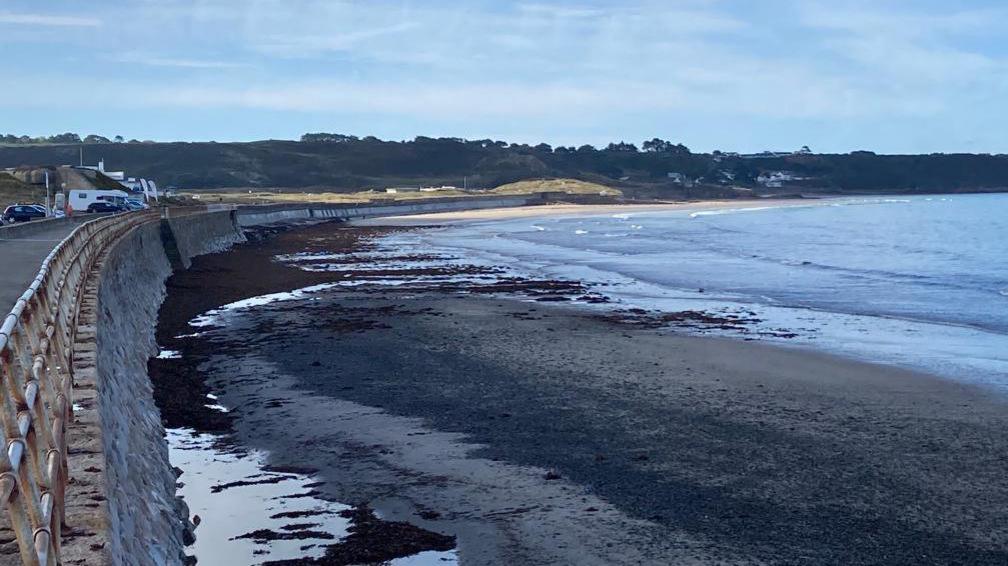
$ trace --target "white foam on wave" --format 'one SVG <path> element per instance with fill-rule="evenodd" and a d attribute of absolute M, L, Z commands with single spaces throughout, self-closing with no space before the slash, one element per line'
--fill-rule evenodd
<path fill-rule="evenodd" d="M 584 235 L 590 233 L 586 230 L 578 229 L 579 230 L 575 230 L 575 234 L 580 235 Z"/>
<path fill-rule="evenodd" d="M 222 314 L 227 312 L 261 306 L 277 302 L 301 299 L 310 294 L 338 286 L 336 282 L 309 286 L 291 291 L 267 294 L 245 299 L 224 305 L 206 312 L 189 321 L 189 325 L 196 328 L 214 325 Z"/>
<path fill-rule="evenodd" d="M 532 225 L 531 227 L 538 231 L 546 231 L 546 228 L 538 225 Z"/>
<path fill-rule="evenodd" d="M 762 207 L 728 208 L 693 212 L 689 214 L 689 218 L 694 218 L 708 216 L 713 216 L 744 212 L 750 212 L 776 209 L 782 207 L 774 206 L 764 206 Z"/>

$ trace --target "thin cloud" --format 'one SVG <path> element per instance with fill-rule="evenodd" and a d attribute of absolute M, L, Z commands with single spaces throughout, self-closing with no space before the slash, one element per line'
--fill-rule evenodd
<path fill-rule="evenodd" d="M 0 24 L 35 25 L 39 26 L 62 27 L 99 27 L 103 25 L 102 20 L 93 17 L 75 16 L 69 16 L 45 14 L 19 13 L 0 13 Z"/>
<path fill-rule="evenodd" d="M 398 34 L 412 30 L 420 26 L 415 22 L 401 22 L 391 25 L 360 30 L 348 33 L 325 35 L 304 35 L 274 36 L 257 46 L 262 50 L 276 53 L 301 54 L 308 52 L 343 51 L 352 49 L 363 43 L 386 36 Z"/>
<path fill-rule="evenodd" d="M 197 69 L 225 69 L 244 68 L 249 66 L 248 64 L 236 62 L 213 60 L 178 58 L 159 57 L 140 54 L 129 54 L 113 57 L 110 60 L 121 63 L 134 64 L 156 67 L 163 67 Z"/>
<path fill-rule="evenodd" d="M 532 14 L 543 15 L 554 18 L 592 18 L 605 15 L 605 11 L 597 9 L 584 7 L 562 6 L 556 6 L 544 4 L 523 4 L 518 6 L 519 11 Z"/>
<path fill-rule="evenodd" d="M 589 115 L 605 122 L 606 116 L 617 116 L 643 108 L 661 114 L 672 112 L 727 112 L 737 116 L 786 118 L 851 117 L 881 114 L 918 115 L 929 101 L 903 99 L 895 103 L 879 98 L 876 91 L 859 91 L 837 80 L 811 85 L 801 76 L 778 73 L 770 85 L 748 85 L 746 98 L 738 99 L 737 90 L 747 85 L 735 83 L 704 89 L 703 96 L 697 96 L 696 88 L 679 88 L 670 82 L 657 89 L 653 83 L 627 82 L 616 85 L 601 83 L 549 83 L 531 86 L 504 82 L 445 86 L 426 83 L 368 83 L 341 81 L 319 81 L 308 84 L 278 84 L 241 88 L 210 86 L 168 88 L 145 99 L 145 104 L 208 110 L 222 108 L 298 112 L 349 112 L 428 119 L 523 120 L 549 118 L 582 121 Z"/>

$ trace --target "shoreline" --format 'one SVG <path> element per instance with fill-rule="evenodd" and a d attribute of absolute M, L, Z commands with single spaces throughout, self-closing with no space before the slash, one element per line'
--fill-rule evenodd
<path fill-rule="evenodd" d="M 843 196 L 811 199 L 754 199 L 690 201 L 667 203 L 627 204 L 551 204 L 505 208 L 485 209 L 400 216 L 379 217 L 349 221 L 349 225 L 362 227 L 385 226 L 424 226 L 434 224 L 447 224 L 550 216 L 581 215 L 588 213 L 595 215 L 622 213 L 638 213 L 693 210 L 701 211 L 723 209 L 755 209 L 768 207 L 815 206 L 815 203 L 847 198 Z"/>
<path fill-rule="evenodd" d="M 563 270 L 564 261 L 546 255 L 539 259 L 523 237 L 510 238 L 511 220 L 546 218 L 559 221 L 586 220 L 602 216 L 630 216 L 633 221 L 647 225 L 646 213 L 691 212 L 690 216 L 714 213 L 798 207 L 834 206 L 853 200 L 847 197 L 818 199 L 823 203 L 780 199 L 733 201 L 709 201 L 656 205 L 554 205 L 524 209 L 497 209 L 371 219 L 351 222 L 351 226 L 367 227 L 388 226 L 423 229 L 429 234 L 417 241 L 463 257 L 467 261 L 497 261 L 503 264 L 521 266 L 526 261 L 539 266 L 529 272 L 576 282 L 580 276 L 587 287 L 624 304 L 626 308 L 641 308 L 659 314 L 671 311 L 718 311 L 748 312 L 757 323 L 745 329 L 741 325 L 719 335 L 745 340 L 773 338 L 781 346 L 828 353 L 848 359 L 887 365 L 938 376 L 956 382 L 981 386 L 999 395 L 1008 394 L 1008 359 L 990 353 L 999 343 L 1008 348 L 1008 332 L 978 324 L 895 313 L 837 309 L 813 301 L 781 302 L 773 298 L 739 295 L 705 289 L 704 281 L 694 281 L 698 287 L 665 287 L 661 282 L 641 281 L 641 288 L 626 284 L 633 279 L 633 270 L 594 268 L 593 261 L 604 262 L 606 253 L 586 254 L 586 261 L 570 263 L 572 269 Z M 905 336 L 913 332 L 941 347 L 934 354 L 920 350 Z M 860 327 L 874 328 L 880 339 L 851 330 Z M 873 195 L 873 199 L 886 203 L 903 195 Z M 494 222 L 502 222 L 499 241 L 495 236 Z M 531 228 L 553 230 L 553 223 Z M 971 344 L 985 344 L 986 350 L 974 349 Z M 473 236 L 494 239 L 483 243 Z M 459 237 L 457 246 L 448 235 Z M 507 245 L 518 243 L 513 252 Z M 519 267 L 515 273 L 529 273 Z"/>
<path fill-rule="evenodd" d="M 239 299 L 318 284 L 335 274 L 307 272 L 272 260 L 279 252 L 356 250 L 384 230 L 328 224 L 298 229 L 194 261 L 194 269 L 174 277 L 158 331 L 161 346 L 176 350 L 230 411 L 231 429 L 243 445 L 268 452 L 271 466 L 307 465 L 319 471 L 320 491 L 335 501 L 372 505 L 384 517 L 457 538 L 461 564 L 490 564 L 508 560 L 532 563 L 757 563 L 814 559 L 818 563 L 870 564 L 883 555 L 893 563 L 987 563 L 1008 558 L 1008 497 L 995 462 L 1008 453 L 1001 430 L 1008 422 L 1005 405 L 978 388 L 926 374 L 758 342 L 688 336 L 604 320 L 561 303 L 488 295 L 459 295 L 456 291 L 378 286 L 329 290 L 306 299 L 228 313 L 221 329 L 208 328 L 203 337 L 174 339 L 191 316 Z M 237 269 L 254 269 L 258 278 L 220 277 Z M 173 375 L 151 373 L 157 390 Z"/>

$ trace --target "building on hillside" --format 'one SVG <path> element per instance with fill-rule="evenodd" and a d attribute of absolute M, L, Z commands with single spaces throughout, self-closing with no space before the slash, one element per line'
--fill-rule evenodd
<path fill-rule="evenodd" d="M 128 191 L 136 193 L 143 193 L 145 197 L 152 197 L 156 200 L 158 197 L 156 183 L 152 180 L 135 177 L 127 177 L 125 171 L 109 171 L 105 169 L 105 164 L 104 159 L 100 159 L 97 165 L 84 165 L 72 166 L 72 168 L 93 171 L 100 173 L 113 180 L 118 182 Z"/>
<path fill-rule="evenodd" d="M 694 181 L 690 178 L 682 173 L 676 172 L 667 172 L 667 178 L 673 183 L 681 185 L 685 187 L 691 187 L 694 185 Z"/>
<path fill-rule="evenodd" d="M 86 165 L 74 166 L 74 168 L 91 170 L 99 172 L 112 179 L 120 182 L 126 179 L 124 171 L 107 171 L 105 168 L 105 164 L 104 159 L 100 159 L 97 165 L 93 166 Z"/>
<path fill-rule="evenodd" d="M 761 173 L 756 179 L 758 183 L 768 188 L 779 188 L 783 187 L 785 183 L 790 182 L 803 180 L 804 178 L 799 176 L 792 172 L 788 171 L 773 171 Z"/>
<path fill-rule="evenodd" d="M 737 156 L 745 159 L 760 159 L 777 158 L 801 155 L 811 155 L 812 153 L 811 149 L 807 146 L 803 146 L 797 150 L 791 151 L 764 151 L 759 153 L 749 154 L 742 154 Z"/>

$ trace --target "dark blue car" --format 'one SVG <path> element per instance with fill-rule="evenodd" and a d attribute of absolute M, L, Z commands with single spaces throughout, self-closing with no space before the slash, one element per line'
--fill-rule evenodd
<path fill-rule="evenodd" d="M 46 216 L 45 212 L 39 207 L 27 205 L 13 205 L 7 207 L 3 214 L 4 221 L 10 223 L 31 221 L 37 218 L 42 218 Z"/>
<path fill-rule="evenodd" d="M 125 208 L 115 204 L 107 202 L 97 202 L 89 205 L 86 210 L 89 213 L 110 213 L 121 212 L 125 210 Z"/>

